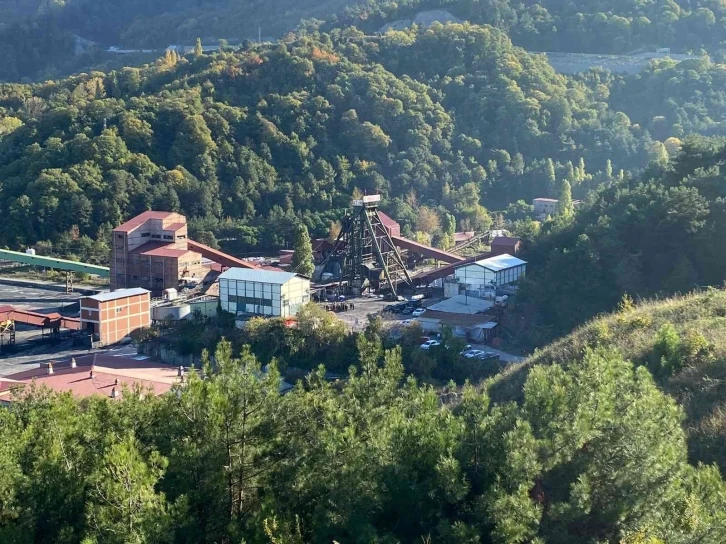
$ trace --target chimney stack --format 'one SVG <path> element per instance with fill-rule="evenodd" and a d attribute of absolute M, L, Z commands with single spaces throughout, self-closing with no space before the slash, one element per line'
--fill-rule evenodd
<path fill-rule="evenodd" d="M 115 378 L 114 382 L 114 386 L 115 384 L 116 386 L 120 383 L 119 382 L 118 378 Z"/>
<path fill-rule="evenodd" d="M 70 365 L 72 369 L 78 368 L 77 367 L 77 363 L 75 359 L 76 358 L 72 358 L 70 362 Z"/>
<path fill-rule="evenodd" d="M 117 392 L 115 387 L 113 388 L 112 388 L 110 397 L 113 399 L 117 398 Z"/>
<path fill-rule="evenodd" d="M 94 369 L 92 368 L 89 374 L 90 379 L 94 380 Z"/>
<path fill-rule="evenodd" d="M 52 362 L 48 362 L 47 367 L 47 374 L 51 375 L 52 374 L 54 373 L 53 364 Z"/>

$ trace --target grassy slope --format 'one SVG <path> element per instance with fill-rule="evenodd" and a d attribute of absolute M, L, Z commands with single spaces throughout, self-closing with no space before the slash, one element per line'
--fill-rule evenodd
<path fill-rule="evenodd" d="M 726 474 L 726 290 L 710 290 L 706 292 L 680 297 L 646 302 L 627 312 L 608 315 L 592 321 L 560 340 L 537 352 L 521 364 L 510 367 L 493 380 L 491 392 L 493 400 L 497 402 L 520 398 L 522 386 L 531 366 L 541 364 L 563 363 L 579 358 L 585 349 L 600 346 L 617 350 L 636 364 L 646 364 L 651 358 L 659 329 L 667 322 L 672 323 L 682 338 L 690 331 L 699 331 L 711 344 L 712 354 L 708 361 L 687 366 L 672 376 L 658 379 L 663 389 L 679 401 L 686 413 L 685 426 L 689 435 L 689 454 L 693 462 L 718 463 L 722 472 Z"/>

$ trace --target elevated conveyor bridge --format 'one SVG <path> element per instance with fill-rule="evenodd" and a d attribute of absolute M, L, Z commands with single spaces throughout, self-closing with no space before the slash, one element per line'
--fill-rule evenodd
<path fill-rule="evenodd" d="M 7 250 L 0 250 L 0 260 L 4 260 L 28 265 L 54 269 L 66 272 L 66 289 L 69 293 L 73 291 L 73 272 L 82 273 L 104 277 L 110 277 L 110 269 L 106 267 L 68 260 Z"/>

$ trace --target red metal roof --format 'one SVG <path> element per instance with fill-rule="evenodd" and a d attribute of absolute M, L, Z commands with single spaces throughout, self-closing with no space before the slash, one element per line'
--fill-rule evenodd
<path fill-rule="evenodd" d="M 52 328 L 58 327 L 76 330 L 80 330 L 80 321 L 76 319 L 63 317 L 57 313 L 44 314 L 16 308 L 6 305 L 0 307 L 0 321 L 4 321 L 11 320 L 16 322 L 33 326 Z"/>
<path fill-rule="evenodd" d="M 191 252 L 187 250 L 169 248 L 163 247 L 156 248 L 140 253 L 145 256 L 168 257 L 175 258 L 179 258 Z"/>
<path fill-rule="evenodd" d="M 382 224 L 386 227 L 390 229 L 390 228 L 400 226 L 399 223 L 392 219 L 391 217 L 384 213 L 380 211 L 378 211 L 378 215 L 380 219 Z"/>
<path fill-rule="evenodd" d="M 502 237 L 498 237 L 494 238 L 491 244 L 493 246 L 497 246 L 501 245 L 506 246 L 513 246 L 521 242 L 521 239 L 514 237 L 510 237 L 504 236 Z"/>
<path fill-rule="evenodd" d="M 34 381 L 39 385 L 44 385 L 57 392 L 70 392 L 77 397 L 85 397 L 95 395 L 110 396 L 114 386 L 120 395 L 124 384 L 130 388 L 136 384 L 145 389 L 151 388 L 156 396 L 165 393 L 178 381 L 177 368 L 149 361 L 138 361 L 130 358 L 109 356 L 101 354 L 95 354 L 76 358 L 77 368 L 70 368 L 70 361 L 53 363 L 53 374 L 48 374 L 47 365 L 2 378 L 2 383 L 9 382 L 7 386 L 3 385 L 0 392 L 7 391 L 1 398 L 8 400 L 7 396 L 13 395 L 8 390 L 16 386 L 28 384 Z M 90 378 L 90 369 L 94 370 L 94 378 Z"/>
<path fill-rule="evenodd" d="M 180 249 L 172 248 L 173 243 L 158 241 L 149 241 L 131 251 L 130 254 L 137 254 L 145 256 L 172 257 L 177 258 L 191 252 L 189 249 Z"/>
<path fill-rule="evenodd" d="M 164 228 L 163 230 L 168 231 L 173 231 L 175 232 L 180 229 L 186 226 L 186 223 L 182 222 L 178 222 L 170 225 Z"/>
<path fill-rule="evenodd" d="M 161 220 L 166 219 L 173 215 L 173 212 L 147 211 L 140 214 L 119 226 L 114 229 L 114 231 L 129 232 L 142 225 L 147 221 L 152 219 Z"/>

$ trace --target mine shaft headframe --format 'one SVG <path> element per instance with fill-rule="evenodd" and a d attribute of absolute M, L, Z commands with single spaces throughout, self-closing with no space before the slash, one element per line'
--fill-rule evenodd
<path fill-rule="evenodd" d="M 388 231 L 383 224 L 378 213 L 377 209 L 381 199 L 380 195 L 370 195 L 352 201 L 352 209 L 343 221 L 343 227 L 337 239 L 331 255 L 344 253 L 343 277 L 348 280 L 350 286 L 363 285 L 363 268 L 374 263 L 383 271 L 386 283 L 395 295 L 399 281 L 412 285 L 412 281 L 408 273 L 404 262 Z"/>

